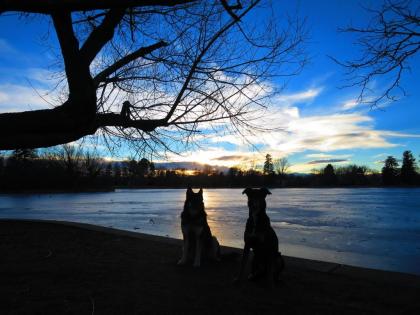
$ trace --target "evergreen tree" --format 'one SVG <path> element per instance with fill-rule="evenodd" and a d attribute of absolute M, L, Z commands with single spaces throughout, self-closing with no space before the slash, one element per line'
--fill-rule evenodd
<path fill-rule="evenodd" d="M 149 173 L 150 163 L 146 158 L 142 158 L 138 163 L 138 174 L 142 177 L 143 177 Z"/>
<path fill-rule="evenodd" d="M 272 157 L 270 154 L 267 154 L 266 157 L 266 159 L 264 163 L 263 172 L 266 175 L 270 175 L 274 174 L 274 167 Z"/>
<path fill-rule="evenodd" d="M 324 169 L 322 173 L 322 180 L 324 185 L 329 185 L 327 186 L 334 185 L 335 185 L 337 181 L 334 167 L 330 164 L 328 164 Z"/>
<path fill-rule="evenodd" d="M 399 172 L 398 167 L 399 165 L 396 159 L 392 156 L 388 156 L 384 163 L 384 167 L 382 169 L 382 180 L 384 185 L 393 185 L 397 183 L 398 179 L 398 174 Z"/>
<path fill-rule="evenodd" d="M 401 172 L 400 174 L 402 183 L 407 184 L 414 184 L 416 180 L 417 175 L 416 170 L 416 164 L 415 159 L 411 151 L 408 150 L 403 153 L 403 159 L 402 163 Z"/>
<path fill-rule="evenodd" d="M 127 165 L 128 175 L 131 177 L 136 177 L 138 174 L 138 165 L 137 161 L 133 158 L 132 158 L 128 161 Z"/>

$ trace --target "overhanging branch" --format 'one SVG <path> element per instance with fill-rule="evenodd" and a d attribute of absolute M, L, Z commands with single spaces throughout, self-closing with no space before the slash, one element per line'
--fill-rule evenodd
<path fill-rule="evenodd" d="M 116 26 L 120 23 L 123 18 L 125 12 L 125 8 L 114 8 L 109 10 L 101 24 L 95 29 L 91 33 L 83 45 L 80 51 L 81 52 L 81 56 L 87 64 L 90 64 L 95 57 L 108 41 L 112 40 Z"/>
<path fill-rule="evenodd" d="M 141 119 L 135 120 L 124 117 L 122 115 L 114 113 L 102 113 L 97 115 L 96 119 L 95 128 L 106 127 L 114 127 L 131 128 L 135 128 L 140 130 L 149 132 L 152 131 L 158 127 L 165 127 L 169 124 L 163 119 L 155 119 L 145 120 Z"/>
<path fill-rule="evenodd" d="M 0 0 L 0 13 L 11 11 L 16 11 L 30 13 L 50 14 L 51 12 L 64 10 L 72 12 L 81 11 L 86 11 L 103 9 L 120 8 L 140 7 L 151 6 L 168 6 L 172 7 L 174 6 L 195 2 L 198 0 Z"/>
<path fill-rule="evenodd" d="M 119 69 L 131 62 L 137 59 L 145 56 L 149 54 L 155 50 L 168 45 L 165 41 L 161 41 L 149 46 L 139 48 L 139 49 L 132 53 L 127 55 L 114 63 L 110 66 L 95 76 L 94 81 L 96 85 L 103 81 L 110 75 Z"/>
<path fill-rule="evenodd" d="M 80 73 L 79 46 L 78 40 L 75 36 L 72 25 L 71 12 L 61 11 L 52 14 L 52 18 L 57 35 L 63 57 L 65 68 L 66 75 L 69 86 L 70 91 L 77 89 L 78 83 L 80 80 Z"/>

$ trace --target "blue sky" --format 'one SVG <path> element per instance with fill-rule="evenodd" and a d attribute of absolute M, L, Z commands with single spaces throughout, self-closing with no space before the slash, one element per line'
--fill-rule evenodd
<path fill-rule="evenodd" d="M 228 166 L 239 165 L 246 167 L 260 163 L 266 153 L 271 153 L 275 158 L 287 156 L 292 165 L 292 171 L 307 172 L 314 168 L 323 167 L 328 160 L 335 160 L 336 166 L 351 163 L 363 164 L 378 169 L 382 167 L 380 162 L 388 155 L 401 156 L 403 151 L 409 149 L 418 157 L 420 153 L 420 126 L 418 122 L 420 93 L 420 54 L 411 60 L 412 73 L 406 73 L 401 84 L 408 94 L 396 102 L 383 104 L 380 110 L 353 103 L 359 92 L 357 88 L 338 88 L 344 84 L 343 70 L 327 56 L 333 56 L 341 60 L 352 59 L 358 55 L 357 47 L 353 45 L 354 36 L 337 32 L 337 28 L 351 24 L 365 26 L 370 17 L 360 6 L 360 1 L 330 1 L 322 0 L 293 2 L 274 1 L 274 10 L 281 16 L 286 12 L 296 12 L 307 19 L 310 38 L 306 46 L 311 61 L 301 74 L 291 79 L 281 95 L 272 100 L 273 108 L 269 118 L 270 122 L 282 127 L 283 131 L 258 134 L 250 139 L 261 151 L 254 150 L 239 137 L 228 135 L 209 138 L 201 147 L 179 155 L 169 154 L 170 161 L 197 161 Z M 50 72 L 55 70 L 54 62 L 56 50 L 49 46 L 55 44 L 53 35 L 47 42 L 43 37 L 49 30 L 46 18 L 19 19 L 16 15 L 0 16 L 0 112 L 47 108 L 58 101 L 49 92 L 54 83 Z M 374 83 L 378 91 L 388 82 L 383 78 Z M 123 150 L 118 157 L 131 156 L 131 152 Z M 283 81 L 274 81 L 269 84 L 282 85 Z M 102 153 L 105 157 L 111 154 L 104 149 Z M 373 6 L 381 1 L 372 1 Z M 261 124 L 268 123 L 262 119 Z"/>

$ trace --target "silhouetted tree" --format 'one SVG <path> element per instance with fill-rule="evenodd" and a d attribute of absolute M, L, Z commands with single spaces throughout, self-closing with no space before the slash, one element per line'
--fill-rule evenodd
<path fill-rule="evenodd" d="M 398 179 L 399 171 L 398 167 L 399 165 L 396 159 L 392 156 L 388 156 L 386 160 L 384 162 L 384 166 L 382 169 L 382 176 L 383 184 L 386 185 L 394 185 L 398 183 Z"/>
<path fill-rule="evenodd" d="M 36 149 L 32 149 L 24 148 L 26 149 L 19 148 L 21 149 L 17 149 L 12 152 L 11 157 L 12 159 L 21 160 L 28 160 L 37 158 L 38 156 Z"/>
<path fill-rule="evenodd" d="M 337 180 L 334 167 L 330 164 L 329 164 L 323 169 L 322 176 L 322 180 L 323 184 L 329 186 L 336 185 L 337 181 Z"/>
<path fill-rule="evenodd" d="M 120 185 L 121 183 L 121 178 L 122 174 L 121 167 L 118 163 L 116 163 L 113 165 L 113 169 L 114 179 L 115 184 Z"/>
<path fill-rule="evenodd" d="M 395 100 L 397 92 L 404 91 L 400 85 L 400 80 L 404 73 L 410 70 L 410 59 L 415 58 L 420 50 L 420 2 L 408 0 L 384 0 L 380 8 L 368 8 L 369 12 L 373 14 L 372 20 L 364 27 L 348 27 L 342 30 L 359 36 L 357 43 L 361 49 L 361 53 L 359 57 L 352 61 L 344 62 L 336 61 L 347 68 L 350 82 L 350 85 L 357 85 L 361 87 L 361 92 L 358 101 L 375 104 L 384 99 Z M 380 77 L 384 77 L 388 79 L 388 83 L 383 90 L 378 90 L 377 86 L 374 92 L 379 93 L 374 96 L 368 96 L 371 91 L 371 85 Z"/>
<path fill-rule="evenodd" d="M 136 160 L 133 158 L 132 158 L 125 164 L 127 165 L 128 175 L 129 176 L 133 178 L 137 176 L 138 176 L 139 172 L 138 168 L 138 164 Z"/>
<path fill-rule="evenodd" d="M 202 127 L 222 122 L 231 122 L 236 129 L 265 129 L 260 126 L 253 126 L 250 117 L 254 118 L 257 111 L 263 108 L 263 100 L 271 94 L 266 87 L 266 80 L 274 75 L 296 75 L 306 61 L 301 45 L 305 37 L 302 24 L 298 19 L 283 23 L 274 23 L 269 14 L 249 14 L 259 5 L 263 6 L 262 0 L 221 1 L 167 0 L 94 0 L 38 1 L 14 0 L 0 2 L 1 18 L 11 12 L 16 12 L 23 17 L 41 15 L 51 22 L 48 34 L 55 31 L 63 60 L 57 63 L 64 68 L 65 79 L 59 87 L 66 91 L 60 98 L 66 100 L 54 108 L 14 113 L 0 113 L 0 149 L 9 150 L 24 147 L 43 147 L 72 142 L 87 135 L 102 134 L 113 142 L 125 139 L 139 150 L 157 150 L 180 145 Z M 278 64 L 283 66 L 284 72 L 278 74 Z M 123 110 L 119 109 L 123 103 L 127 104 Z"/>
<path fill-rule="evenodd" d="M 408 151 L 404 151 L 403 156 L 402 164 L 400 173 L 401 179 L 401 181 L 405 184 L 410 184 L 410 185 L 415 183 L 417 178 L 417 174 L 416 170 L 417 166 L 415 160 L 415 159 L 411 151 L 407 150 Z"/>
<path fill-rule="evenodd" d="M 274 169 L 278 175 L 285 176 L 287 172 L 291 165 L 286 157 L 284 157 L 274 161 Z"/>
<path fill-rule="evenodd" d="M 139 175 L 143 177 L 149 173 L 150 169 L 150 163 L 146 158 L 142 158 L 138 163 L 138 171 Z"/>
<path fill-rule="evenodd" d="M 105 171 L 105 176 L 110 178 L 110 176 L 111 178 L 113 174 L 113 170 L 112 163 L 108 163 L 106 166 Z"/>
<path fill-rule="evenodd" d="M 155 174 L 156 168 L 154 163 L 152 162 L 151 161 L 149 166 L 150 170 L 150 173 L 153 177 Z"/>
<path fill-rule="evenodd" d="M 336 173 L 337 178 L 338 182 L 342 185 L 355 185 L 359 186 L 362 185 L 366 185 L 368 184 L 367 173 L 369 170 L 366 166 L 362 166 L 354 165 L 355 164 L 337 168 Z"/>
<path fill-rule="evenodd" d="M 274 174 L 274 167 L 272 159 L 272 156 L 270 154 L 266 154 L 265 159 L 264 165 L 263 168 L 263 174 L 267 175 L 271 175 Z"/>
<path fill-rule="evenodd" d="M 84 153 L 83 160 L 83 165 L 89 177 L 93 179 L 97 177 L 99 175 L 103 168 L 102 161 L 97 154 L 87 151 Z"/>

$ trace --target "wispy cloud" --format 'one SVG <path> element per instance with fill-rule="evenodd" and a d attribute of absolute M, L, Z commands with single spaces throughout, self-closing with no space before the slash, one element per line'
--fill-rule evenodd
<path fill-rule="evenodd" d="M 340 159 L 346 159 L 351 157 L 353 155 L 349 154 L 344 154 L 336 155 L 321 153 L 315 153 L 313 154 L 308 154 L 304 156 L 307 158 L 324 159 L 333 159 L 331 158 Z"/>
<path fill-rule="evenodd" d="M 344 102 L 341 107 L 342 110 L 348 110 L 353 109 L 361 105 L 361 103 L 355 99 L 353 99 Z"/>
<path fill-rule="evenodd" d="M 379 153 L 381 154 L 374 155 L 373 158 L 378 158 L 388 156 L 392 154 L 384 153 Z"/>
<path fill-rule="evenodd" d="M 17 112 L 27 110 L 42 109 L 47 108 L 51 108 L 50 103 L 54 102 L 50 95 L 48 90 L 44 89 L 35 89 L 31 87 L 21 85 L 9 84 L 0 84 L 0 112 Z"/>
<path fill-rule="evenodd" d="M 322 87 L 317 87 L 319 88 L 312 88 L 294 93 L 286 94 L 282 94 L 277 97 L 275 101 L 281 103 L 294 104 L 302 102 L 306 102 L 310 101 L 314 99 L 321 93 L 323 89 Z"/>
<path fill-rule="evenodd" d="M 248 159 L 247 156 L 241 155 L 224 155 L 226 156 L 222 156 L 216 157 L 212 160 L 217 161 L 232 161 L 236 162 L 246 160 Z"/>
<path fill-rule="evenodd" d="M 311 165 L 316 164 L 321 164 L 334 163 L 338 163 L 347 162 L 350 160 L 346 159 L 324 159 L 320 160 L 316 160 L 308 162 L 306 163 Z"/>

